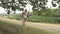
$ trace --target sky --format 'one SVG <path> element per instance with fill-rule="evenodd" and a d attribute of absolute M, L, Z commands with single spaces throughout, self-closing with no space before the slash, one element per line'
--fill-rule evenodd
<path fill-rule="evenodd" d="M 32 10 L 32 6 L 29 4 L 28 3 L 24 9 L 26 9 L 31 12 Z M 48 0 L 48 1 L 47 5 L 49 9 L 50 7 L 54 8 L 57 8 L 58 6 L 57 4 L 57 7 L 52 7 L 52 6 L 51 1 L 53 0 Z M 6 13 L 5 9 L 1 7 L 0 8 L 0 13 Z M 22 13 L 20 11 L 16 11 L 16 13 Z M 12 11 L 12 13 L 13 13 L 13 12 Z"/>

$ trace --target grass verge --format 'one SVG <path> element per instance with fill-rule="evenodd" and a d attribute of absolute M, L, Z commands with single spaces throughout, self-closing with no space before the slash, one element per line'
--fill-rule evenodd
<path fill-rule="evenodd" d="M 23 26 L 19 24 L 15 23 L 11 22 L 13 21 L 4 20 L 0 19 L 0 34 L 53 34 L 53 33 L 42 30 L 31 27 L 27 26 Z"/>

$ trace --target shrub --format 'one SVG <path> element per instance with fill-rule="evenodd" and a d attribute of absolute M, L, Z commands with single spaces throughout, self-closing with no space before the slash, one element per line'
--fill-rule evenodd
<path fill-rule="evenodd" d="M 28 16 L 27 21 L 34 22 L 43 22 L 54 23 L 60 23 L 60 17 L 56 17 L 50 16 L 52 17 L 44 16 L 40 16 L 32 14 L 29 14 L 29 18 Z M 17 20 L 21 20 L 22 16 L 21 18 L 21 15 L 17 15 L 13 16 L 12 18 Z M 10 17 L 8 17 L 10 18 L 12 17 Z"/>

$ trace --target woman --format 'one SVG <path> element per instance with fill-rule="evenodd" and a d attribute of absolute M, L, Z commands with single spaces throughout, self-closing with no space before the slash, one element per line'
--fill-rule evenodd
<path fill-rule="evenodd" d="M 26 20 L 28 16 L 28 13 L 26 8 L 25 10 L 22 14 L 22 22 L 24 26 L 26 21 Z"/>

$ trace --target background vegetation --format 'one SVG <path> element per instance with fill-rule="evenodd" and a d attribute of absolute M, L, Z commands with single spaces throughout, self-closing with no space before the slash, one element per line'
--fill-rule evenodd
<path fill-rule="evenodd" d="M 29 18 L 28 16 L 27 21 L 34 22 L 41 22 L 54 23 L 60 23 L 60 10 L 58 9 L 46 9 L 45 11 L 41 11 L 37 12 L 39 11 L 34 11 L 29 13 Z M 13 16 L 8 17 L 11 19 L 21 20 L 21 14 L 17 14 Z"/>

